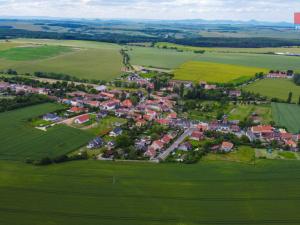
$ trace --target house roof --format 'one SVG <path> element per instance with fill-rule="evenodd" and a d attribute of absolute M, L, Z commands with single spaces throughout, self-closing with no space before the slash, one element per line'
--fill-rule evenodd
<path fill-rule="evenodd" d="M 230 142 L 223 142 L 221 146 L 222 149 L 232 149 L 234 146 L 234 144 Z"/>
<path fill-rule="evenodd" d="M 252 132 L 257 133 L 272 133 L 274 128 L 272 126 L 268 125 L 258 125 L 260 126 L 255 126 L 251 128 Z"/>
<path fill-rule="evenodd" d="M 86 115 L 82 115 L 76 118 L 76 120 L 79 120 L 80 122 L 84 122 L 89 120 L 90 118 L 88 114 L 84 114 Z"/>
<path fill-rule="evenodd" d="M 84 111 L 84 108 L 78 107 L 73 107 L 68 110 L 71 112 L 80 112 Z"/>
<path fill-rule="evenodd" d="M 127 107 L 129 108 L 133 106 L 133 104 L 131 100 L 127 99 L 122 102 L 122 106 Z"/>

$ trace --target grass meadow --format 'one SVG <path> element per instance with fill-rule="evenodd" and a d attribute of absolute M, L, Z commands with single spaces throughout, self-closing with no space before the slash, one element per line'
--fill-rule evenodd
<path fill-rule="evenodd" d="M 265 73 L 268 72 L 268 69 L 261 68 L 249 67 L 234 65 L 206 62 L 188 62 L 185 63 L 177 69 L 176 69 L 174 73 L 175 75 L 174 79 L 181 80 L 189 80 L 198 82 L 201 81 L 205 81 L 209 82 L 218 83 L 237 82 L 250 79 L 252 77 L 257 73 L 261 72 Z"/>
<path fill-rule="evenodd" d="M 179 52 L 175 50 L 167 49 L 152 48 L 142 47 L 129 47 L 129 54 L 131 58 L 131 63 L 134 65 L 139 65 L 151 67 L 166 68 L 171 69 L 175 69 L 179 67 L 184 63 L 191 61 L 195 61 L 208 62 L 228 64 L 244 66 L 251 67 L 255 67 L 271 69 L 276 70 L 285 70 L 292 69 L 300 72 L 300 57 L 293 57 L 274 55 L 233 52 L 230 52 L 235 50 L 233 49 L 227 49 L 227 52 L 209 51 L 202 54 L 197 54 L 191 51 L 187 51 Z"/>
<path fill-rule="evenodd" d="M 300 106 L 298 105 L 290 104 L 276 103 L 272 103 L 272 108 L 273 118 L 275 122 L 278 126 L 285 127 L 287 128 L 289 132 L 295 133 L 299 133 L 300 129 Z"/>
<path fill-rule="evenodd" d="M 62 108 L 62 106 L 56 104 L 48 103 L 46 104 L 38 105 L 12 111 L 6 112 L 0 114 L 0 159 L 11 160 L 19 160 L 23 161 L 28 158 L 35 160 L 48 156 L 53 157 L 62 155 L 77 149 L 88 142 L 93 136 L 80 130 L 61 125 L 55 126 L 53 128 L 49 128 L 47 132 L 39 130 L 31 126 L 28 120 L 42 115 L 46 113 L 56 111 Z"/>
<path fill-rule="evenodd" d="M 60 73 L 68 74 L 80 78 L 106 80 L 112 80 L 121 74 L 122 66 L 122 57 L 119 51 L 121 47 L 117 45 L 79 41 L 62 41 L 40 40 L 27 40 L 21 39 L 6 43 L 1 43 L 0 48 L 0 70 L 14 69 L 20 73 L 33 73 L 37 71 Z M 2 50 L 1 45 L 8 45 L 12 47 Z M 17 45 L 16 48 L 13 44 Z"/>
<path fill-rule="evenodd" d="M 263 124 L 267 124 L 271 122 L 272 120 L 272 107 L 271 109 L 270 105 L 261 105 L 243 104 L 239 104 L 235 106 L 234 107 L 229 114 L 229 119 L 232 120 L 238 120 L 242 121 L 250 117 L 252 115 L 250 114 L 256 113 L 261 119 Z"/>
<path fill-rule="evenodd" d="M 175 225 L 179 224 L 194 225 L 223 224 L 223 225 L 242 224 L 252 225 L 277 224 L 299 225 L 300 221 L 299 209 L 300 203 L 298 190 L 300 185 L 300 161 L 257 160 L 255 164 L 225 162 L 219 161 L 206 161 L 193 165 L 138 163 L 119 163 L 92 161 L 80 161 L 42 167 L 36 167 L 15 162 L 0 161 L 0 196 L 1 200 L 0 213 L 0 223 L 12 225 L 62 225 L 80 225 L 85 224 L 94 225 L 142 225 Z M 247 158 L 249 154 L 243 153 Z"/>
<path fill-rule="evenodd" d="M 298 100 L 300 95 L 300 86 L 297 86 L 293 81 L 285 79 L 264 79 L 255 82 L 243 88 L 243 90 L 255 93 L 271 98 L 277 98 L 283 100 L 287 100 L 288 98 L 289 92 L 293 92 L 293 97 L 292 101 L 295 103 L 299 101 Z"/>

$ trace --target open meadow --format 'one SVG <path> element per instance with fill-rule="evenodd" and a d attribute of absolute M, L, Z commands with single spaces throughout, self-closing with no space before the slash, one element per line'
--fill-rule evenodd
<path fill-rule="evenodd" d="M 275 122 L 278 126 L 285 127 L 287 128 L 289 132 L 298 133 L 300 130 L 300 106 L 298 105 L 289 104 L 277 103 L 272 103 L 272 110 L 273 118 Z"/>
<path fill-rule="evenodd" d="M 0 159 L 13 160 L 19 160 L 23 161 L 28 158 L 35 160 L 37 160 L 47 156 L 52 157 L 60 156 L 69 152 L 77 149 L 88 142 L 93 136 L 80 130 L 61 125 L 55 126 L 47 131 L 42 131 L 32 127 L 28 120 L 40 116 L 44 114 L 62 109 L 61 105 L 47 103 L 47 104 L 38 105 L 12 111 L 0 113 L 0 128 L 1 126 L 0 135 Z"/>
<path fill-rule="evenodd" d="M 12 225 L 80 225 L 85 224 L 94 225 L 172 225 L 176 224 L 195 225 L 221 224 L 226 225 L 262 225 L 266 224 L 279 225 L 298 225 L 300 221 L 298 210 L 300 206 L 300 199 L 298 190 L 300 185 L 300 161 L 294 161 L 259 160 L 253 165 L 228 162 L 203 162 L 194 165 L 130 163 L 119 163 L 92 161 L 80 161 L 42 167 L 36 167 L 15 162 L 0 161 L 0 196 L 1 200 L 0 213 L 0 223 Z"/>
<path fill-rule="evenodd" d="M 22 40 L 14 40 L 10 42 L 0 42 L 0 70 L 6 70 L 10 68 L 15 70 L 20 73 L 33 73 L 37 71 L 45 72 L 62 73 L 86 79 L 110 80 L 121 74 L 122 66 L 122 57 L 119 52 L 121 47 L 117 45 L 79 41 L 62 41 L 40 40 Z M 10 48 L 2 50 L 8 44 Z"/>
<path fill-rule="evenodd" d="M 271 98 L 277 98 L 283 100 L 287 100 L 288 98 L 289 92 L 293 92 L 293 96 L 292 100 L 295 104 L 298 100 L 300 95 L 300 86 L 297 86 L 293 81 L 285 79 L 264 79 L 255 82 L 247 86 L 243 87 L 243 90 L 251 92 L 261 94 L 259 95 L 265 96 Z"/>
<path fill-rule="evenodd" d="M 184 63 L 191 61 L 195 61 L 210 62 L 228 64 L 252 67 L 256 67 L 277 70 L 286 70 L 291 69 L 295 70 L 300 71 L 300 57 L 294 57 L 274 55 L 233 52 L 231 52 L 235 50 L 230 48 L 225 51 L 208 51 L 203 54 L 195 53 L 191 51 L 187 51 L 179 52 L 175 50 L 169 49 L 165 49 L 141 47 L 129 47 L 129 54 L 131 58 L 131 63 L 134 65 L 140 65 L 149 67 L 153 67 L 173 69 L 180 67 Z"/>
<path fill-rule="evenodd" d="M 187 80 L 199 82 L 199 81 L 203 81 L 216 83 L 239 82 L 247 80 L 255 76 L 255 74 L 261 72 L 265 73 L 268 72 L 268 69 L 252 67 L 249 67 L 233 65 L 217 63 L 205 62 L 187 62 L 182 65 L 177 69 L 176 69 L 174 73 L 175 75 L 174 79 L 181 80 Z"/>
<path fill-rule="evenodd" d="M 269 124 L 272 120 L 272 107 L 271 109 L 270 105 L 262 105 L 244 104 L 237 104 L 239 105 L 235 105 L 232 110 L 228 113 L 229 115 L 229 119 L 232 120 L 238 120 L 242 121 L 248 118 L 253 114 L 255 114 L 260 118 L 262 123 L 265 124 Z"/>

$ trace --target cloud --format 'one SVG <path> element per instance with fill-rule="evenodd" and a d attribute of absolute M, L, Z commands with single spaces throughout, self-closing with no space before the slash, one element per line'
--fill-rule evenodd
<path fill-rule="evenodd" d="M 57 1 L 53 0 L 0 0 L 0 16 L 49 16 L 56 17 L 91 18 L 133 18 L 156 19 L 193 19 L 197 18 L 210 19 L 222 19 L 245 20 L 253 19 L 271 21 L 292 21 L 293 17 L 293 12 L 298 9 L 300 12 L 300 1 L 298 0 L 223 0 L 61 0 Z"/>

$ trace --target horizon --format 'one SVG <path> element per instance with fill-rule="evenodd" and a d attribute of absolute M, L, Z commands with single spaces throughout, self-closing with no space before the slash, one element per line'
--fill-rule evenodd
<path fill-rule="evenodd" d="M 210 20 L 251 21 L 251 20 L 277 23 L 280 22 L 292 23 L 294 18 L 294 13 L 300 10 L 300 2 L 295 0 L 287 0 L 283 2 L 278 0 L 270 0 L 267 2 L 260 0 L 256 0 L 249 2 L 245 0 L 171 0 L 154 1 L 146 0 L 139 1 L 135 0 L 126 1 L 124 0 L 114 0 L 110 1 L 102 0 L 80 0 L 76 1 L 66 0 L 62 0 L 58 2 L 53 2 L 49 0 L 28 0 L 24 1 L 18 0 L 4 0 L 0 2 L 0 17 L 24 17 L 74 19 L 100 19 L 105 20 L 109 19 L 136 20 Z M 64 15 L 60 15 L 63 10 Z"/>

